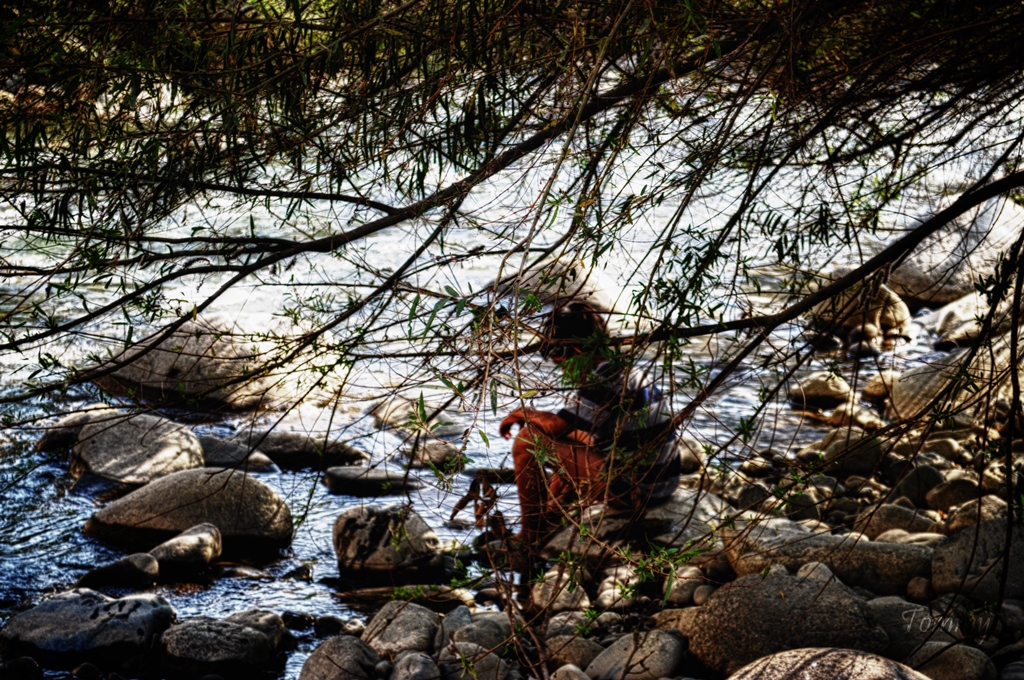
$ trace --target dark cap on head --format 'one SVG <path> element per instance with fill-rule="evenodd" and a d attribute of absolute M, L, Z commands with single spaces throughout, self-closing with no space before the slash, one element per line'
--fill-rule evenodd
<path fill-rule="evenodd" d="M 581 351 L 585 343 L 597 341 L 603 343 L 608 337 L 607 324 L 602 314 L 589 304 L 581 302 L 571 302 L 554 309 L 547 327 L 547 334 L 541 352 L 544 356 L 554 359 L 563 359 Z"/>

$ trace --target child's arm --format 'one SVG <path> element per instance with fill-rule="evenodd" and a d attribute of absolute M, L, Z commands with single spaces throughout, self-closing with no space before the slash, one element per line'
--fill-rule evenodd
<path fill-rule="evenodd" d="M 511 438 L 511 430 L 514 425 L 522 427 L 528 424 L 552 439 L 561 439 L 575 429 L 570 423 L 557 414 L 531 409 L 516 409 L 504 418 L 499 428 L 500 435 L 506 439 Z"/>

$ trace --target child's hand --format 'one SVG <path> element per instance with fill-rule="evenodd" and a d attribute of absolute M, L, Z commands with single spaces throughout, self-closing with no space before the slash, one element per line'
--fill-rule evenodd
<path fill-rule="evenodd" d="M 502 438 L 506 439 L 510 439 L 512 435 L 511 431 L 513 426 L 517 425 L 521 427 L 525 424 L 525 416 L 522 409 L 516 409 L 503 419 L 499 427 L 499 432 Z"/>

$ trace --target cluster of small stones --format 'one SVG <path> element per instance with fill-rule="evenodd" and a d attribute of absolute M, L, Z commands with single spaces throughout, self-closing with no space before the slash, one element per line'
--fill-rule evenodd
<path fill-rule="evenodd" d="M 798 408 L 825 407 L 831 428 L 818 443 L 795 452 L 766 451 L 746 457 L 737 469 L 708 468 L 699 446 L 684 440 L 689 472 L 670 501 L 639 516 L 591 507 L 544 548 L 549 561 L 531 582 L 514 586 L 506 579 L 476 583 L 474 592 L 438 585 L 449 582 L 455 557 L 424 520 L 406 505 L 369 504 L 343 511 L 332 528 L 339 575 L 408 583 L 364 623 L 301 612 L 244 611 L 220 620 L 203 617 L 178 620 L 170 601 L 144 592 L 117 599 L 92 590 L 112 585 L 143 590 L 158 582 L 200 578 L 222 554 L 288 546 L 292 523 L 290 509 L 246 465 L 299 469 L 330 459 L 326 482 L 334 492 L 374 497 L 416 486 L 417 479 L 368 469 L 363 455 L 345 445 L 294 434 L 247 432 L 229 441 L 199 439 L 177 424 L 95 408 L 58 424 L 41 446 L 71 445 L 77 470 L 144 485 L 97 511 L 85 530 L 100 539 L 142 546 L 145 550 L 90 572 L 72 589 L 11 618 L 0 633 L 6 677 L 31 677 L 44 666 L 72 668 L 74 677 L 128 677 L 155 667 L 180 677 L 245 677 L 281 668 L 297 637 L 319 642 L 301 670 L 300 680 L 534 680 L 653 680 L 682 678 L 1016 680 L 1024 677 L 1024 530 L 1007 511 L 1024 442 L 1009 442 L 1014 469 L 986 455 L 1001 434 L 986 421 L 938 423 L 891 436 L 880 434 L 895 385 L 916 379 L 882 372 L 857 395 L 844 378 L 824 373 L 804 377 L 789 392 Z M 855 338 L 865 345 L 909 331 L 909 313 L 892 291 L 885 290 L 870 322 L 888 326 L 876 336 Z M 489 566 L 502 558 L 502 537 L 484 534 L 457 557 Z M 119 454 L 104 457 L 87 443 L 116 428 Z M 412 442 L 408 450 L 422 462 L 451 452 L 442 446 L 431 452 Z M 388 406 L 375 414 L 383 421 L 402 422 L 401 407 Z"/>

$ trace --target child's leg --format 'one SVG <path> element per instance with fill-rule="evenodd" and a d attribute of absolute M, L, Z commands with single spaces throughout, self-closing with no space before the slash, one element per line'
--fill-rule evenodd
<path fill-rule="evenodd" d="M 522 542 L 528 547 L 534 547 L 548 531 L 550 527 L 547 515 L 549 495 L 546 477 L 541 464 L 549 459 L 556 460 L 554 444 L 551 440 L 537 430 L 527 425 L 520 430 L 513 443 L 512 454 L 515 472 L 515 477 L 521 510 L 521 530 L 519 536 Z"/>

